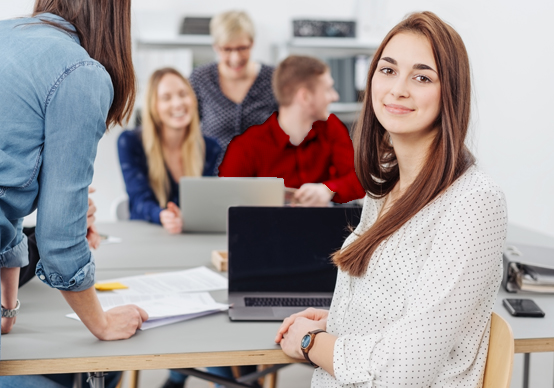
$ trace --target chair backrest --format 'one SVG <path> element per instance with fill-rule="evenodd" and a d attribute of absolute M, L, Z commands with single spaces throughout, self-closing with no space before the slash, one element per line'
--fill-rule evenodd
<path fill-rule="evenodd" d="M 491 318 L 489 346 L 483 381 L 483 388 L 509 388 L 511 379 L 514 354 L 514 340 L 512 331 L 510 325 L 501 317 L 497 314 L 493 312 Z"/>
<path fill-rule="evenodd" d="M 130 218 L 129 205 L 129 200 L 126 194 L 119 197 L 115 200 L 112 203 L 110 211 L 111 215 L 118 220 L 127 220 Z"/>

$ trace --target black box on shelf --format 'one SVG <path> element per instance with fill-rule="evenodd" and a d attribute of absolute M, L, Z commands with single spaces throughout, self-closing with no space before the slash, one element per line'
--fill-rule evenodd
<path fill-rule="evenodd" d="M 210 35 L 210 30 L 209 25 L 212 17 L 185 17 L 180 27 L 179 34 L 184 35 Z"/>
<path fill-rule="evenodd" d="M 356 35 L 356 21 L 333 21 L 311 20 L 307 20 L 293 20 L 293 37 L 325 37 L 354 38 Z"/>

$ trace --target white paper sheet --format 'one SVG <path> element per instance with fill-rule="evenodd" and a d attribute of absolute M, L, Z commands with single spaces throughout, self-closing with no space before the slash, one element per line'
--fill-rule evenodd
<path fill-rule="evenodd" d="M 107 245 L 111 244 L 120 243 L 122 242 L 122 238 L 117 237 L 113 236 L 103 235 L 99 235 L 101 236 L 101 240 L 100 244 L 103 245 Z"/>
<path fill-rule="evenodd" d="M 98 296 L 102 307 L 105 311 L 114 307 L 129 304 L 134 304 L 144 309 L 149 314 L 149 319 L 143 323 L 142 330 L 190 319 L 228 309 L 228 305 L 215 302 L 209 293 L 204 292 L 200 293 L 167 295 L 119 295 L 112 293 Z M 66 316 L 73 319 L 79 320 L 77 314 L 73 313 Z"/>
<path fill-rule="evenodd" d="M 125 295 L 163 295 L 187 292 L 198 292 L 228 289 L 228 280 L 224 277 L 212 271 L 205 267 L 199 267 L 182 271 L 160 273 L 121 278 L 103 281 L 103 282 L 119 282 L 130 288 L 119 290 L 114 290 L 114 293 Z"/>
<path fill-rule="evenodd" d="M 140 330 L 145 330 L 166 325 L 191 319 L 211 314 L 221 311 L 222 310 L 214 310 L 212 311 L 208 311 L 200 313 L 184 315 L 180 316 L 150 320 L 143 323 Z"/>

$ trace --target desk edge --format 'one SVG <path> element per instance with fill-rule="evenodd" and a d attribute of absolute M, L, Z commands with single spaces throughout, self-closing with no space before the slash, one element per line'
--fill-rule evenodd
<path fill-rule="evenodd" d="M 212 352 L 200 353 L 121 356 L 76 358 L 12 360 L 0 361 L 0 376 L 15 375 L 27 375 L 61 373 L 73 373 L 107 371 L 144 370 L 153 369 L 192 368 L 200 367 L 219 366 L 257 365 L 266 364 L 284 364 L 304 362 L 304 360 L 293 359 L 285 355 L 279 348 L 278 350 L 243 351 L 233 352 Z"/>

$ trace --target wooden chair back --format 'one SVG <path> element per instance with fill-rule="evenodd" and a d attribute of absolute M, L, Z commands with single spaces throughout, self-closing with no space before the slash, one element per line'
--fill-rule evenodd
<path fill-rule="evenodd" d="M 497 314 L 493 312 L 491 316 L 490 335 L 488 352 L 483 381 L 483 388 L 509 388 L 512 374 L 513 361 L 514 355 L 514 340 L 512 331 L 510 325 L 501 317 Z"/>

